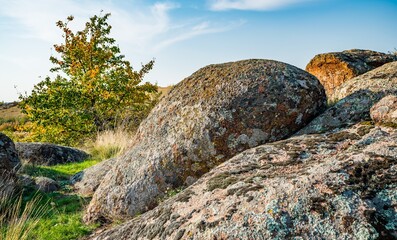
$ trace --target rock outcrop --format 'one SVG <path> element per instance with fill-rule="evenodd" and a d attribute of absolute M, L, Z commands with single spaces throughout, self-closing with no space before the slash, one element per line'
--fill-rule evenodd
<path fill-rule="evenodd" d="M 371 120 L 370 117 L 370 108 L 383 97 L 388 94 L 397 92 L 397 62 L 392 62 L 375 69 L 352 79 L 335 89 L 334 93 L 331 98 L 336 104 L 328 109 L 322 114 L 316 118 L 305 127 L 299 131 L 296 135 L 317 133 L 321 133 L 350 126 L 358 122 Z"/>
<path fill-rule="evenodd" d="M 380 101 L 373 106 L 370 111 L 371 117 L 376 124 L 387 125 L 394 127 L 397 127 L 397 96 L 395 95 L 388 95 L 380 100 Z"/>
<path fill-rule="evenodd" d="M 70 181 L 73 186 L 75 190 L 78 194 L 86 197 L 90 197 L 92 196 L 104 177 L 111 169 L 114 165 L 117 159 L 113 158 L 101 162 L 78 173 L 73 176 Z"/>
<path fill-rule="evenodd" d="M 332 133 L 308 135 L 300 136 L 264 145 L 244 151 L 206 174 L 194 184 L 177 195 L 160 204 L 157 208 L 91 238 L 96 240 L 113 239 L 334 239 L 397 239 L 397 129 L 382 127 L 359 123 L 347 129 Z"/>
<path fill-rule="evenodd" d="M 373 51 L 353 49 L 341 52 L 335 52 L 316 55 L 309 63 L 306 67 L 306 71 L 307 71 L 317 77 L 324 86 L 327 96 L 329 96 L 333 94 L 335 88 L 350 79 L 381 66 L 386 63 L 394 61 L 397 61 L 397 55 L 391 54 L 387 54 Z"/>
<path fill-rule="evenodd" d="M 206 66 L 199 70 L 174 87 L 171 91 L 153 110 L 141 124 L 138 130 L 131 150 L 117 160 L 112 169 L 104 178 L 95 193 L 85 216 L 85 222 L 100 219 L 131 217 L 155 207 L 159 198 L 168 189 L 184 185 L 186 181 L 196 178 L 240 152 L 264 143 L 286 138 L 306 124 L 325 108 L 325 94 L 322 86 L 315 77 L 300 69 L 284 63 L 268 60 L 246 60 L 236 62 Z"/>
<path fill-rule="evenodd" d="M 384 95 L 388 93 L 393 93 L 397 88 L 397 62 L 391 62 L 373 70 L 363 74 L 348 81 L 343 84 L 335 89 L 334 93 L 331 95 L 330 99 L 333 103 L 348 96 L 355 92 L 361 90 L 370 91 L 376 93 L 381 93 Z"/>
<path fill-rule="evenodd" d="M 20 168 L 21 164 L 13 142 L 9 137 L 4 134 L 0 132 L 0 198 L 6 198 L 14 193 L 16 187 L 18 187 L 16 174 L 16 171 Z"/>
<path fill-rule="evenodd" d="M 72 162 L 79 162 L 87 159 L 90 155 L 82 151 L 74 148 L 57 145 L 53 144 L 45 143 L 24 143 L 20 142 L 15 144 L 19 156 L 23 162 L 38 165 L 53 165 Z"/>

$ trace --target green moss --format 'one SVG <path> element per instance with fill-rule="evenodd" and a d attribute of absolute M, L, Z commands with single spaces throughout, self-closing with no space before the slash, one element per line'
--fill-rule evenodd
<path fill-rule="evenodd" d="M 359 123 L 362 125 L 367 126 L 374 126 L 374 122 L 372 121 L 363 121 Z"/>
<path fill-rule="evenodd" d="M 385 123 L 382 123 L 381 126 L 383 126 L 397 129 L 397 123 L 389 122 Z"/>
<path fill-rule="evenodd" d="M 222 173 L 217 175 L 209 180 L 207 183 L 207 189 L 208 191 L 212 191 L 215 189 L 224 189 L 233 184 L 239 181 L 240 180 L 236 177 L 227 172 L 226 173 Z"/>

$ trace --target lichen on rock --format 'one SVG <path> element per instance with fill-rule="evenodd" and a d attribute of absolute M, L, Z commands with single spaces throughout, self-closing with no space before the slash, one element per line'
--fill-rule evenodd
<path fill-rule="evenodd" d="M 95 193 L 85 216 L 85 221 L 93 221 L 97 219 L 127 218 L 146 211 L 156 206 L 158 197 L 162 196 L 167 189 L 177 187 L 187 183 L 186 179 L 196 179 L 226 160 L 243 151 L 261 144 L 286 138 L 299 129 L 324 110 L 326 98 L 323 88 L 315 77 L 300 69 L 284 63 L 268 60 L 258 60 L 254 59 L 207 66 L 199 70 L 175 86 L 168 95 L 164 97 L 141 124 L 136 134 L 130 151 L 118 159 L 114 166 L 104 178 Z M 221 188 L 226 184 L 220 184 Z"/>
<path fill-rule="evenodd" d="M 379 52 L 367 50 L 353 49 L 340 52 L 335 52 L 320 54 L 316 55 L 308 64 L 306 67 L 307 71 L 317 77 L 324 86 L 327 96 L 331 96 L 336 88 L 345 82 L 357 76 L 379 67 L 388 62 L 397 61 L 397 56 L 393 54 L 387 54 Z"/>

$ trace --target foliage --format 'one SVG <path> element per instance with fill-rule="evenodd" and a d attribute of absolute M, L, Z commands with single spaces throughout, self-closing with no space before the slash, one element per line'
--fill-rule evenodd
<path fill-rule="evenodd" d="M 141 84 L 144 76 L 153 68 L 154 60 L 147 63 L 138 71 L 134 71 L 129 61 L 124 60 L 124 55 L 120 55 L 120 48 L 115 44 L 115 40 L 109 36 L 111 27 L 107 22 L 110 13 L 103 16 L 93 16 L 82 31 L 72 32 L 68 25 L 73 20 L 73 16 L 69 16 L 65 22 L 58 20 L 57 25 L 63 32 L 64 43 L 54 45 L 54 49 L 60 55 L 56 57 L 51 55 L 50 60 L 55 66 L 50 70 L 58 75 L 53 79 L 47 77 L 35 86 L 31 95 L 20 95 L 20 106 L 32 122 L 30 128 L 33 140 L 38 141 L 60 143 L 70 145 L 76 145 L 87 136 L 91 136 L 98 131 L 106 129 L 111 129 L 120 124 L 126 125 L 130 128 L 136 128 L 141 120 L 147 115 L 158 99 L 157 86 L 149 83 Z"/>

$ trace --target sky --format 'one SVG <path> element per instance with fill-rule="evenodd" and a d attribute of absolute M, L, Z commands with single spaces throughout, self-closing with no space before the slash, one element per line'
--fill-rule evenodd
<path fill-rule="evenodd" d="M 47 76 L 53 77 L 49 70 L 52 66 L 49 60 L 50 56 L 56 55 L 52 45 L 62 43 L 62 34 L 55 24 L 59 20 L 64 20 L 70 15 L 76 17 L 71 26 L 74 31 L 81 30 L 90 17 L 103 13 L 112 13 L 108 23 L 112 26 L 111 36 L 115 39 L 123 54 L 136 70 L 149 61 L 155 59 L 154 69 L 143 80 L 163 86 L 176 84 L 200 68 L 210 64 L 227 62 L 254 58 L 278 60 L 304 69 L 306 65 L 316 54 L 357 48 L 386 52 L 397 51 L 397 0 L 165 0 L 34 0 L 0 0 L 0 101 L 7 102 L 17 100 L 20 93 L 29 93 L 33 87 Z"/>

